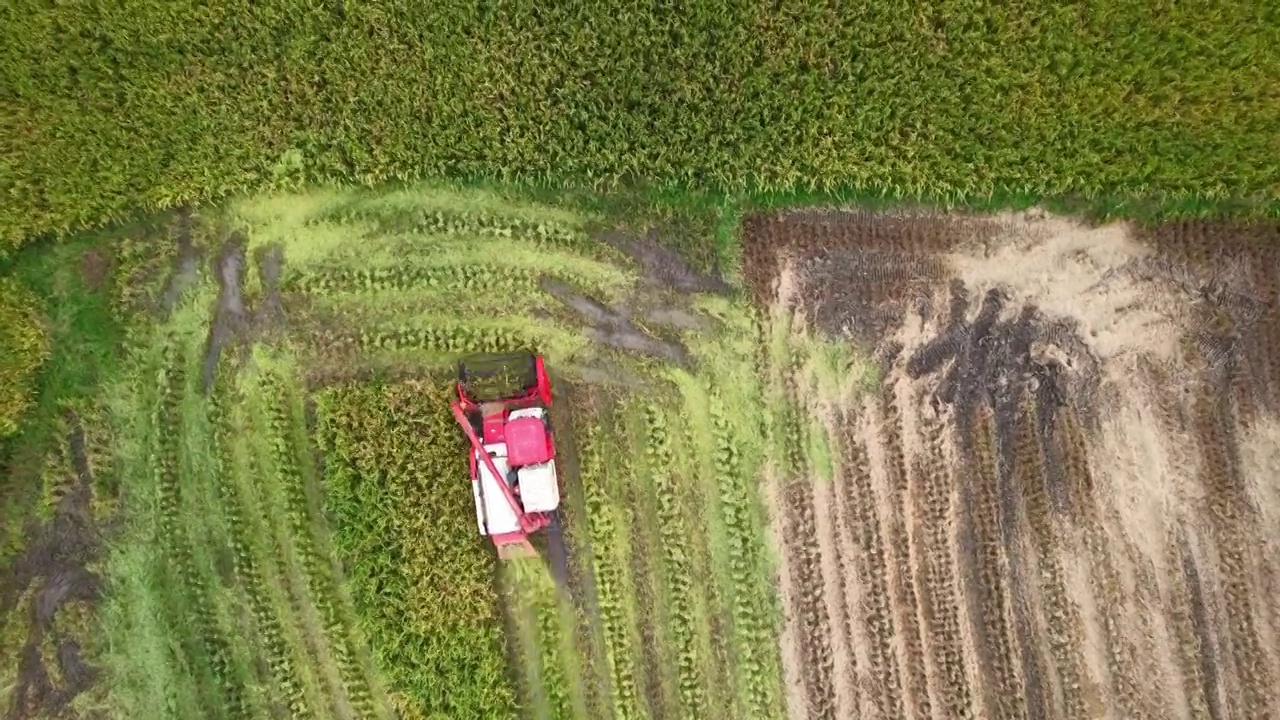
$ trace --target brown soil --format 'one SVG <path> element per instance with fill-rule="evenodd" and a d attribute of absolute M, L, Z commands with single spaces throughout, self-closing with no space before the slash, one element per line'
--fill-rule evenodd
<path fill-rule="evenodd" d="M 757 301 L 770 308 L 783 296 L 813 329 L 845 339 L 881 359 L 882 398 L 838 407 L 844 439 L 834 493 L 860 581 L 844 582 L 849 638 L 833 642 L 850 668 L 829 667 L 830 654 L 789 655 L 811 701 L 798 718 L 827 714 L 813 697 L 849 697 L 841 672 L 851 672 L 867 710 L 882 717 L 1267 717 L 1279 714 L 1280 558 L 1272 529 L 1280 515 L 1280 406 L 1280 227 L 1187 222 L 1136 230 L 1123 224 L 1090 227 L 1042 213 L 962 217 L 930 213 L 814 212 L 749 216 L 744 223 L 745 276 Z M 789 567 L 806 566 L 817 524 L 791 523 L 781 541 Z M 773 502 L 788 517 L 800 512 L 793 490 Z M 798 618 L 814 609 L 803 593 L 790 593 Z M 836 612 L 830 633 L 844 633 Z"/>
<path fill-rule="evenodd" d="M 81 257 L 80 268 L 81 277 L 86 287 L 90 290 L 97 290 L 102 288 L 111 274 L 111 260 L 104 248 L 91 248 Z"/>
<path fill-rule="evenodd" d="M 23 551 L 0 574 L 0 616 L 6 616 L 15 610 L 16 601 L 34 584 L 36 589 L 30 601 L 28 639 L 21 651 L 18 671 L 10 707 L 5 710 L 7 720 L 25 720 L 45 713 L 55 717 L 73 699 L 93 685 L 98 676 L 98 670 L 84 661 L 75 638 L 58 636 L 53 623 L 59 611 L 69 602 L 98 603 L 101 580 L 85 566 L 97 558 L 101 543 L 91 512 L 93 477 L 86 452 L 85 432 L 77 417 L 69 415 L 66 422 L 70 429 L 64 450 L 73 475 L 72 489 L 60 499 L 51 519 L 43 525 L 29 527 Z M 49 633 L 53 633 L 61 684 L 55 685 L 40 653 L 41 644 Z"/>

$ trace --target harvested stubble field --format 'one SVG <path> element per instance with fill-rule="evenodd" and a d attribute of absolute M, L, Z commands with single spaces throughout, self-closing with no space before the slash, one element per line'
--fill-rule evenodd
<path fill-rule="evenodd" d="M 907 212 L 801 211 L 748 217 L 743 228 L 746 282 L 783 325 L 850 339 L 876 360 L 876 381 L 871 392 L 849 392 L 817 373 L 797 373 L 785 391 L 814 421 L 789 441 L 799 447 L 827 446 L 831 461 L 794 465 L 773 478 L 767 494 L 782 552 L 782 591 L 788 607 L 782 635 L 789 709 L 793 718 L 879 717 L 1262 718 L 1280 714 L 1280 555 L 1276 540 L 1280 521 L 1280 304 L 1280 228 L 1187 221 L 1139 229 L 1120 223 L 1094 227 L 1040 213 L 957 216 Z"/>

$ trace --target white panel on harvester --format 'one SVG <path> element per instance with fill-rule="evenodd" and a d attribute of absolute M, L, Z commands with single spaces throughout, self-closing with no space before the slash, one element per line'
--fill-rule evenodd
<path fill-rule="evenodd" d="M 554 459 L 546 462 L 522 467 L 517 470 L 521 492 L 520 499 L 526 512 L 550 512 L 558 507 L 560 499 Z"/>
<path fill-rule="evenodd" d="M 520 531 L 520 525 L 517 515 L 508 502 L 499 483 L 506 483 L 505 478 L 494 478 L 487 465 L 482 459 L 476 458 L 478 473 L 480 480 L 472 483 L 478 526 L 482 535 L 493 535 Z M 485 450 L 491 454 L 497 470 L 505 475 L 508 470 L 505 443 L 495 443 L 485 446 Z"/>

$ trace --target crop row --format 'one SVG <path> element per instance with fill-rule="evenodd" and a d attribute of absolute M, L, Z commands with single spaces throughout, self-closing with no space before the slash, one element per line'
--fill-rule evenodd
<path fill-rule="evenodd" d="M 929 622 L 927 630 L 931 636 L 935 663 L 941 675 L 942 688 L 938 698 L 947 717 L 960 717 L 970 712 L 971 694 L 964 664 L 962 636 L 958 608 L 963 596 L 959 593 L 951 557 L 948 516 L 952 478 L 944 450 L 947 427 L 936 418 L 920 413 L 921 430 L 924 440 L 925 458 L 915 471 L 920 475 L 922 516 L 920 522 L 926 547 L 925 560 L 921 568 L 928 593 Z"/>
<path fill-rule="evenodd" d="M 476 533 L 462 447 L 448 410 L 448 383 L 411 381 L 384 386 L 337 386 L 318 395 L 319 440 L 324 454 L 325 509 L 334 522 L 333 543 L 348 582 L 352 603 L 400 716 L 406 720 L 430 717 L 511 717 L 516 701 L 506 675 L 491 558 L 479 542 L 460 542 Z"/>
<path fill-rule="evenodd" d="M 666 570 L 666 590 L 671 596 L 670 632 L 675 641 L 678 657 L 678 682 L 683 714 L 687 717 L 702 718 L 707 712 L 703 672 L 698 656 L 694 614 L 692 569 L 687 547 L 688 539 L 682 513 L 678 507 L 679 495 L 672 480 L 673 456 L 665 418 L 661 410 L 652 404 L 647 404 L 644 408 L 648 460 L 647 464 L 657 501 L 657 516 Z"/>
<path fill-rule="evenodd" d="M 250 530 L 242 509 L 244 504 L 231 479 L 231 473 L 236 472 L 235 462 L 232 456 L 227 403 L 234 400 L 228 374 L 220 372 L 211 403 L 211 418 L 214 431 L 214 441 L 220 452 L 220 467 L 216 469 L 216 490 L 229 526 L 233 573 L 238 579 L 256 626 L 255 640 L 264 651 L 275 685 L 285 698 L 292 716 L 304 720 L 314 715 L 306 700 L 303 684 L 294 667 L 280 621 L 264 595 L 262 575 L 253 550 L 246 541 Z"/>
<path fill-rule="evenodd" d="M 429 234 L 474 235 L 499 238 L 519 238 L 550 246 L 582 247 L 587 239 L 581 232 L 552 223 L 536 222 L 521 218 L 483 212 L 403 209 L 389 210 L 356 204 L 327 214 L 324 219 L 332 221 L 353 220 L 374 221 L 383 231 L 412 230 Z"/>
<path fill-rule="evenodd" d="M 1016 454 L 1019 468 L 1017 485 L 1024 492 L 1027 521 L 1036 552 L 1042 608 L 1047 627 L 1047 640 L 1055 672 L 1060 683 L 1065 715 L 1069 718 L 1087 717 L 1087 709 L 1082 681 L 1084 670 L 1079 664 L 1081 656 L 1078 650 L 1084 641 L 1077 610 L 1068 597 L 1049 498 L 1049 474 L 1062 471 L 1051 448 L 1041 448 L 1036 439 L 1034 424 L 1036 413 L 1033 405 L 1018 417 Z M 1148 587 L 1157 587 L 1154 580 Z"/>
<path fill-rule="evenodd" d="M 341 349 L 354 346 L 364 350 L 422 350 L 449 353 L 488 352 L 505 352 L 526 349 L 541 352 L 540 340 L 525 331 L 502 327 L 472 326 L 458 323 L 445 326 L 419 327 L 404 326 L 396 327 L 375 327 L 349 333 L 341 332 L 327 334 L 318 340 L 333 348 Z"/>
<path fill-rule="evenodd" d="M 1063 467 L 1076 511 L 1075 518 L 1080 528 L 1088 559 L 1090 586 L 1100 608 L 1116 609 L 1123 607 L 1123 584 L 1108 546 L 1106 532 L 1097 516 L 1093 495 L 1094 480 L 1086 454 L 1084 439 L 1073 412 L 1062 412 L 1059 432 L 1060 446 L 1063 451 Z M 1108 671 L 1117 705 L 1125 717 L 1141 720 L 1151 717 L 1141 700 L 1142 692 L 1139 678 L 1135 670 L 1137 661 L 1135 649 L 1118 622 L 1117 611 L 1100 613 L 1107 652 Z"/>
<path fill-rule="evenodd" d="M 522 644 L 531 643 L 535 646 L 525 648 L 526 674 L 539 686 L 531 689 L 531 695 L 546 702 L 552 718 L 564 720 L 587 717 L 578 651 L 574 643 L 574 613 L 570 603 L 562 600 L 557 588 L 540 558 L 526 561 L 515 561 L 511 570 L 514 582 L 509 590 L 517 616 L 516 623 L 523 625 L 532 620 L 533 628 L 520 627 L 518 633 L 529 636 Z"/>
<path fill-rule="evenodd" d="M 841 483 L 842 503 L 852 511 L 847 518 L 851 535 L 856 538 L 860 554 L 866 601 L 863 620 L 870 643 L 868 650 L 868 674 L 881 679 L 873 701 L 882 717 L 905 717 L 901 680 L 892 642 L 895 626 L 889 602 L 889 587 L 883 540 L 881 536 L 879 519 L 875 516 L 868 449 L 857 438 L 857 430 L 852 420 L 846 420 L 843 432 L 849 439 L 846 449 L 850 482 Z"/>
<path fill-rule="evenodd" d="M 727 534 L 730 579 L 735 588 L 730 609 L 735 636 L 735 658 L 743 677 L 745 695 L 753 717 L 771 717 L 778 703 L 777 689 L 773 678 L 776 661 L 773 655 L 777 647 L 776 631 L 771 620 L 774 609 L 759 587 L 763 564 L 759 543 L 760 530 L 753 503 L 758 497 L 751 481 L 722 399 L 714 389 L 709 395 L 709 412 L 715 444 L 715 465 L 719 472 L 720 506 Z"/>
<path fill-rule="evenodd" d="M 614 714 L 617 720 L 638 720 L 641 716 L 634 656 L 631 641 L 632 619 L 624 600 L 628 592 L 627 582 L 617 557 L 612 554 L 623 540 L 619 535 L 613 509 L 609 507 L 605 489 L 606 473 L 599 429 L 594 423 L 581 426 L 580 475 L 586 501 L 590 541 L 595 550 L 596 576 L 601 622 L 606 644 L 606 656 L 613 695 Z"/>
<path fill-rule="evenodd" d="M 401 264 L 393 267 L 340 267 L 293 275 L 282 284 L 281 290 L 320 294 L 339 292 L 373 292 L 403 291 L 419 288 L 437 288 L 460 292 L 490 292 L 498 288 L 511 289 L 515 285 L 533 287 L 540 273 L 530 268 L 479 264 L 414 266 Z"/>
<path fill-rule="evenodd" d="M 1201 481 L 1205 489 L 1212 532 L 1218 547 L 1219 574 L 1226 618 L 1226 642 L 1239 673 L 1241 689 L 1240 706 L 1245 716 L 1260 717 L 1275 707 L 1274 678 L 1269 676 L 1266 653 L 1260 644 L 1255 615 L 1258 598 L 1252 588 L 1256 571 L 1251 565 L 1249 548 L 1258 546 L 1253 527 L 1257 520 L 1245 490 L 1238 464 L 1239 449 L 1230 428 L 1235 421 L 1229 398 L 1224 393 L 1200 398 L 1197 403 L 1195 426 L 1202 450 Z"/>
<path fill-rule="evenodd" d="M 160 537 L 184 587 L 184 592 L 193 612 L 196 632 L 227 707 L 234 718 L 247 717 L 246 700 L 242 688 L 233 676 L 229 647 L 219 629 L 204 576 L 197 569 L 188 537 L 177 524 L 180 508 L 179 492 L 183 425 L 181 419 L 180 404 L 187 385 L 177 340 L 170 339 L 162 346 L 158 382 L 161 397 L 152 418 L 157 436 L 153 470 L 158 496 Z"/>
<path fill-rule="evenodd" d="M 790 576 L 787 580 L 794 588 L 803 671 L 810 717 L 825 720 L 836 717 L 833 679 L 835 670 L 831 644 L 831 631 L 825 598 L 812 485 L 806 477 L 790 482 L 784 490 L 784 514 L 786 546 Z"/>
<path fill-rule="evenodd" d="M 1010 637 L 1009 611 L 1002 559 L 1003 546 L 998 511 L 1000 504 L 994 441 L 994 419 L 989 411 L 984 408 L 978 411 L 974 421 L 974 448 L 969 485 L 972 496 L 972 512 L 977 550 L 977 578 L 986 639 L 984 645 L 993 684 L 994 716 L 1001 718 L 1025 717 L 1025 707 L 1022 687 L 1018 679 L 1015 663 L 1018 656 Z"/>
<path fill-rule="evenodd" d="M 337 603 L 338 594 L 329 561 L 317 553 L 304 487 L 304 479 L 300 471 L 296 443 L 300 440 L 296 432 L 295 398 L 281 379 L 268 372 L 264 378 L 263 386 L 268 402 L 267 428 L 274 467 L 285 494 L 286 508 L 294 546 L 303 563 L 303 572 L 313 605 L 319 610 L 327 637 L 352 706 L 363 717 L 373 717 L 375 709 L 373 698 L 366 679 L 357 664 L 348 630 L 343 622 Z"/>
<path fill-rule="evenodd" d="M 905 638 L 906 654 L 905 660 L 909 694 L 918 716 L 927 718 L 931 713 L 925 666 L 925 656 L 919 624 L 914 610 L 919 604 L 912 574 L 918 563 L 913 562 L 904 512 L 911 506 L 907 503 L 908 489 L 908 478 L 902 438 L 902 418 L 891 387 L 884 389 L 881 398 L 883 440 L 886 452 L 889 507 L 893 509 L 888 519 L 889 560 L 896 569 L 894 594 L 901 606 L 910 610 L 901 614 L 899 633 Z"/>

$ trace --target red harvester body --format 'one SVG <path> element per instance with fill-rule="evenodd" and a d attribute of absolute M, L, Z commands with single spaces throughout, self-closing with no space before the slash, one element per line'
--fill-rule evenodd
<path fill-rule="evenodd" d="M 537 554 L 527 537 L 549 525 L 560 501 L 553 432 L 550 424 L 551 388 L 542 357 L 527 353 L 500 355 L 478 355 L 463 359 L 458 366 L 457 399 L 450 406 L 470 445 L 469 463 L 478 530 L 494 542 L 500 558 Z"/>

